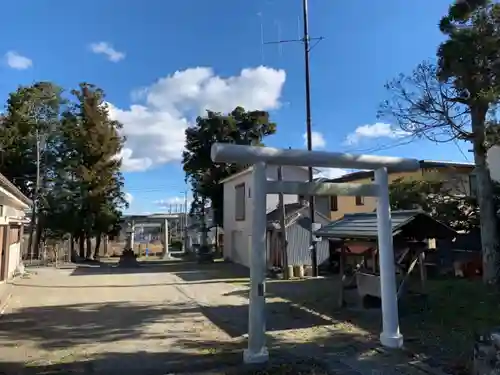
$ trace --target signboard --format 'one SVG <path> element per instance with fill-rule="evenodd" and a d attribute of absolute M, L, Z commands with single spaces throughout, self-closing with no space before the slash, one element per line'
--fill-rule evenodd
<path fill-rule="evenodd" d="M 140 232 L 135 234 L 134 239 L 136 243 L 146 243 L 146 244 L 151 242 L 151 235 L 147 233 Z"/>

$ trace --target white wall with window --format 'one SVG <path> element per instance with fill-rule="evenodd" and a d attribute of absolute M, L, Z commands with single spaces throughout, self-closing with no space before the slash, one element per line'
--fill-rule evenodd
<path fill-rule="evenodd" d="M 252 167 L 248 169 L 229 177 L 221 182 L 224 186 L 224 210 L 223 215 L 224 237 L 224 257 L 232 260 L 237 263 L 249 266 L 249 257 L 251 232 L 252 214 Z M 308 172 L 306 168 L 290 166 L 282 168 L 282 175 L 283 180 L 294 181 L 307 181 L 308 177 Z M 267 196 L 266 204 L 268 213 L 273 210 L 278 206 L 278 194 L 271 194 Z M 266 172 L 268 180 L 277 180 L 277 166 L 268 166 Z M 284 200 L 285 204 L 298 202 L 299 197 L 296 195 L 284 195 Z"/>

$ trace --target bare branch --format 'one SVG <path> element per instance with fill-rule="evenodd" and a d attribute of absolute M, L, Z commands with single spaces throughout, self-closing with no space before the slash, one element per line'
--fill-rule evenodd
<path fill-rule="evenodd" d="M 411 76 L 401 75 L 384 86 L 392 95 L 391 99 L 382 103 L 379 112 L 379 117 L 388 118 L 395 121 L 403 130 L 419 137 L 424 137 L 434 142 L 448 142 L 455 139 L 469 140 L 473 138 L 470 129 L 470 115 L 467 103 L 467 96 L 458 92 L 450 82 L 442 82 L 438 79 L 436 66 L 428 62 L 423 62 L 416 68 Z"/>

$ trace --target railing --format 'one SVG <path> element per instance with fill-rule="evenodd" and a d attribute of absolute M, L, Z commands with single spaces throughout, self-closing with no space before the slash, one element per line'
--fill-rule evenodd
<path fill-rule="evenodd" d="M 58 267 L 61 265 L 67 264 L 71 262 L 71 250 L 69 240 L 57 242 L 45 243 L 41 243 L 39 247 L 39 251 L 34 253 L 28 250 L 28 240 L 27 238 L 22 241 L 22 250 L 21 254 L 23 263 L 27 267 L 36 267 L 49 266 Z"/>

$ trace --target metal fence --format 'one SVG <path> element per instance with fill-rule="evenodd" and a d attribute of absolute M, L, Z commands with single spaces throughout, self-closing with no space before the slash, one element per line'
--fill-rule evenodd
<path fill-rule="evenodd" d="M 47 266 L 58 267 L 67 264 L 71 262 L 71 249 L 69 240 L 55 241 L 49 241 L 40 244 L 40 250 L 37 255 L 36 255 L 29 251 L 28 247 L 29 241 L 29 236 L 25 235 L 23 238 L 21 251 L 23 263 L 27 267 L 36 267 Z"/>

